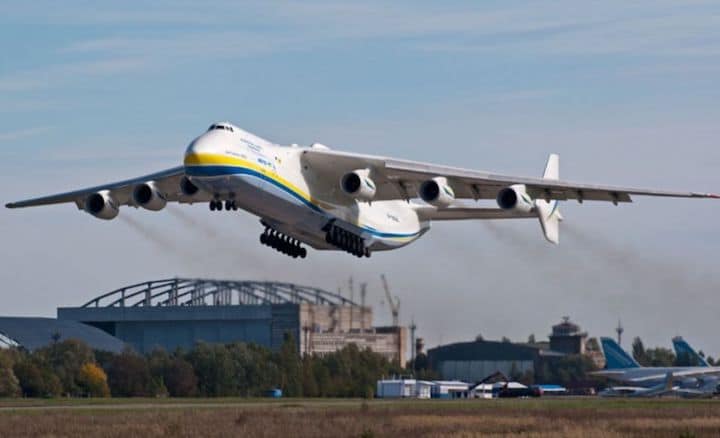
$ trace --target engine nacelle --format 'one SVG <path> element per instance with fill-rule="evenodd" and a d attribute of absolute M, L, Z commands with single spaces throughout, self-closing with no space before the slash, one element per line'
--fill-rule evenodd
<path fill-rule="evenodd" d="M 167 203 L 165 196 L 159 191 L 154 181 L 149 181 L 136 186 L 133 191 L 133 199 L 136 205 L 151 211 L 158 211 L 163 209 Z"/>
<path fill-rule="evenodd" d="M 115 218 L 119 213 L 119 204 L 112 196 L 108 190 L 104 190 L 99 192 L 88 195 L 84 203 L 84 210 L 95 217 L 100 219 L 109 220 Z"/>
<path fill-rule="evenodd" d="M 376 186 L 373 180 L 369 176 L 370 172 L 369 169 L 359 169 L 347 173 L 341 178 L 340 185 L 343 191 L 354 198 L 364 201 L 371 201 L 374 197 L 376 193 Z"/>
<path fill-rule="evenodd" d="M 448 183 L 446 177 L 435 177 L 422 183 L 419 188 L 418 193 L 419 197 L 425 202 L 434 206 L 442 208 L 450 206 L 455 200 L 455 193 Z"/>
<path fill-rule="evenodd" d="M 497 201 L 499 207 L 505 210 L 513 210 L 525 213 L 528 213 L 532 211 L 534 207 L 534 203 L 531 197 L 527 194 L 525 185 L 521 184 L 516 184 L 503 189 L 498 192 Z"/>

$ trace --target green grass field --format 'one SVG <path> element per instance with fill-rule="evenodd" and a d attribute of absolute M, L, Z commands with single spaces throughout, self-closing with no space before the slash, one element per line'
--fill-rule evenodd
<path fill-rule="evenodd" d="M 400 436 L 455 437 L 520 435 L 531 437 L 578 436 L 589 437 L 648 436 L 671 437 L 720 436 L 720 401 L 662 400 L 575 398 L 504 400 L 477 400 L 457 401 L 403 400 L 399 401 L 328 399 L 249 399 L 221 398 L 217 399 L 104 399 L 0 400 L 0 436 L 96 436 L 103 437 L 180 436 L 336 437 L 340 436 L 371 437 Z"/>

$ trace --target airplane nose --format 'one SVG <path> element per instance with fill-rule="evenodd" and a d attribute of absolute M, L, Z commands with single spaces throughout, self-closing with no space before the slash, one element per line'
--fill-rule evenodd
<path fill-rule="evenodd" d="M 185 152 L 184 161 L 184 166 L 190 166 L 202 164 L 203 160 L 203 157 L 207 157 L 209 154 L 213 153 L 214 147 L 213 143 L 204 138 L 201 137 L 196 139 L 189 144 Z"/>

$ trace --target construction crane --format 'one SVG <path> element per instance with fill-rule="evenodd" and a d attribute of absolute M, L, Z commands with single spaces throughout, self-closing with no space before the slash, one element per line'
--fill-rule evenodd
<path fill-rule="evenodd" d="M 386 296 L 392 315 L 393 327 L 399 327 L 399 317 L 400 299 L 396 296 L 393 300 L 385 275 L 381 273 L 381 277 Z"/>

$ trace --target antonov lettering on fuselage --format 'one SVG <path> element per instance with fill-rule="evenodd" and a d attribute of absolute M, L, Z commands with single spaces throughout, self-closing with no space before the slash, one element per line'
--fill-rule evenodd
<path fill-rule="evenodd" d="M 370 256 L 371 252 L 395 249 L 409 244 L 427 232 L 432 221 L 446 220 L 538 218 L 547 241 L 558 244 L 560 215 L 558 200 L 607 201 L 615 204 L 631 202 L 631 195 L 716 199 L 717 195 L 688 192 L 672 192 L 572 183 L 559 180 L 559 157 L 551 154 L 542 178 L 516 177 L 418 162 L 335 151 L 318 143 L 307 147 L 277 145 L 227 123 L 216 123 L 187 146 L 183 165 L 141 177 L 85 189 L 7 204 L 8 209 L 71 202 L 80 209 L 100 219 L 114 219 L 123 205 L 159 212 L 168 202 L 189 203 L 207 203 L 212 211 L 245 210 L 259 217 L 264 228 L 260 242 L 292 257 L 306 257 L 305 244 L 319 250 L 342 250 L 359 257 Z M 495 200 L 499 208 L 475 208 L 462 201 Z"/>

